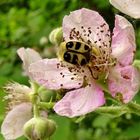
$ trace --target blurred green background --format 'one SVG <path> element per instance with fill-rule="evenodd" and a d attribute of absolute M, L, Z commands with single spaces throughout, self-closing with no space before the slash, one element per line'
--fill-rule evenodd
<path fill-rule="evenodd" d="M 49 41 L 47 41 L 50 32 L 55 28 L 61 26 L 63 17 L 71 11 L 84 7 L 96 10 L 103 16 L 109 24 L 111 29 L 113 29 L 114 21 L 114 12 L 122 15 L 124 14 L 120 13 L 109 4 L 108 0 L 0 0 L 0 124 L 5 116 L 5 102 L 1 101 L 4 95 L 2 88 L 8 81 L 16 81 L 23 84 L 28 84 L 28 78 L 23 75 L 21 61 L 16 54 L 16 50 L 21 47 L 30 47 L 35 49 L 40 52 L 43 57 L 51 57 L 51 54 L 48 54 L 49 50 L 52 46 Z M 58 128 L 55 134 L 50 140 L 140 140 L 140 117 L 130 114 L 126 114 L 118 118 L 114 118 L 97 114 L 93 112 L 87 115 L 83 121 L 79 123 L 75 123 L 74 121 L 67 118 L 54 115 L 50 116 L 57 122 Z M 136 21 L 127 17 L 131 21 L 135 28 L 137 40 L 137 47 L 136 58 L 140 58 L 140 21 Z M 138 94 L 135 98 L 136 101 L 140 103 L 140 95 Z M 42 43 L 44 37 L 46 42 Z M 18 140 L 25 140 L 25 138 L 21 138 Z M 0 140 L 4 140 L 1 135 Z"/>

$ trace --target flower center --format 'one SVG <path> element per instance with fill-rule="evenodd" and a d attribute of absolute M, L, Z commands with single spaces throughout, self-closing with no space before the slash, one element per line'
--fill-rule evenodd
<path fill-rule="evenodd" d="M 106 73 L 108 74 L 109 70 L 109 68 L 115 65 L 116 63 L 116 58 L 112 58 L 114 57 L 111 55 L 112 50 L 110 46 L 111 42 L 110 31 L 108 30 L 107 32 L 106 27 L 106 23 L 103 24 L 98 27 L 97 26 L 96 32 L 94 29 L 93 31 L 91 27 L 86 27 L 82 26 L 79 28 L 72 28 L 70 32 L 69 39 L 71 40 L 75 40 L 83 42 L 89 45 L 92 49 L 91 48 L 90 59 L 89 64 L 87 65 L 89 68 L 91 73 L 94 73 L 92 75 L 93 78 L 95 73 L 96 77 L 95 75 L 96 78 L 95 79 L 99 76 L 98 75 Z"/>
<path fill-rule="evenodd" d="M 105 46 L 101 46 L 97 47 L 95 46 L 93 50 L 93 52 L 91 58 L 90 67 L 95 71 L 101 73 L 108 72 L 109 68 L 113 66 L 115 66 L 116 62 L 116 59 L 112 57 L 111 52 L 112 51 L 110 47 Z"/>

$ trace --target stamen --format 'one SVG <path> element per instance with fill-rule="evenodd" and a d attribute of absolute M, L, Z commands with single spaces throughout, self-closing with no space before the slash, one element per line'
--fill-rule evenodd
<path fill-rule="evenodd" d="M 115 59 L 111 57 L 111 50 L 112 52 L 110 45 L 111 38 L 110 37 L 110 33 L 109 29 L 107 32 L 106 28 L 107 24 L 105 23 L 104 23 L 97 27 L 98 31 L 97 32 L 93 32 L 95 31 L 90 28 L 92 27 L 84 27 L 83 25 L 79 28 L 81 29 L 73 28 L 71 29 L 69 38 L 71 39 L 75 39 L 76 40 L 81 41 L 90 45 L 93 49 L 91 53 L 92 53 L 90 58 L 90 62 L 88 66 L 93 70 L 89 71 L 91 72 L 92 78 L 93 76 L 95 80 L 96 76 L 98 78 L 99 73 L 104 72 L 108 73 L 110 67 L 115 65 L 116 63 Z M 74 77 L 71 77 L 71 80 L 76 79 L 74 78 L 78 79 L 78 75 L 83 73 L 85 72 L 81 70 L 81 67 L 79 67 L 79 69 L 72 67 L 68 67 L 69 71 L 70 73 L 66 74 L 64 75 L 68 76 L 71 73 L 73 73 Z M 92 33 L 96 34 L 97 38 L 96 40 L 93 40 L 89 37 L 93 34 Z M 102 36 L 103 34 L 108 41 L 105 41 L 103 38 L 102 40 Z M 92 71 L 94 71 L 95 75 L 94 77 L 94 75 Z"/>

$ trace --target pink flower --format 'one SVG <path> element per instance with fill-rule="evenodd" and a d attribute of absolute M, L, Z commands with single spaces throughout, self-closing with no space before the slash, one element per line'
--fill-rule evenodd
<path fill-rule="evenodd" d="M 139 75 L 136 69 L 132 65 L 134 53 L 136 48 L 135 43 L 134 29 L 130 23 L 123 17 L 116 15 L 115 23 L 115 27 L 113 32 L 112 43 L 111 40 L 110 31 L 108 26 L 104 19 L 100 16 L 97 12 L 83 8 L 79 10 L 73 11 L 69 16 L 65 16 L 63 20 L 63 37 L 66 42 L 70 40 L 81 41 L 88 44 L 98 50 L 97 56 L 95 53 L 91 60 L 92 64 L 90 68 L 86 66 L 77 66 L 66 62 L 62 62 L 58 59 L 44 59 L 34 63 L 29 66 L 29 71 L 34 80 L 43 85 L 47 88 L 56 90 L 61 88 L 69 90 L 63 98 L 55 104 L 54 109 L 57 114 L 64 116 L 73 117 L 83 115 L 93 111 L 97 108 L 105 103 L 105 99 L 102 87 L 99 83 L 98 85 L 97 79 L 105 75 L 104 80 L 108 83 L 109 90 L 114 98 L 118 93 L 122 94 L 122 99 L 124 103 L 131 101 L 134 96 L 137 92 L 139 88 Z"/>
<path fill-rule="evenodd" d="M 23 103 L 17 106 L 12 110 L 10 111 L 4 120 L 4 122 L 2 124 L 1 128 L 1 132 L 6 140 L 12 140 L 17 138 L 23 135 L 23 127 L 26 122 L 30 119 L 32 118 L 31 104 L 27 103 Z"/>
<path fill-rule="evenodd" d="M 7 87 L 5 87 L 8 93 L 8 95 L 4 97 L 6 98 L 4 99 L 8 99 L 8 109 L 10 110 L 7 114 L 2 124 L 1 128 L 1 132 L 6 140 L 12 140 L 17 138 L 23 135 L 23 127 L 26 122 L 30 119 L 32 118 L 32 106 L 30 102 L 29 101 L 29 96 L 28 96 L 31 91 L 32 91 L 29 87 L 15 83 L 10 83 L 12 84 L 8 84 Z"/>
<path fill-rule="evenodd" d="M 9 95 L 5 96 L 5 100 L 8 100 L 8 112 L 2 124 L 1 128 L 1 132 L 6 140 L 12 140 L 17 138 L 23 135 L 23 127 L 26 122 L 31 119 L 33 115 L 32 110 L 32 105 L 29 98 L 29 92 L 30 94 L 33 90 L 30 88 L 24 85 L 21 85 L 17 83 L 9 83 L 5 88 L 5 89 L 8 94 Z M 38 53 L 31 49 L 27 49 L 21 48 L 18 51 L 19 56 L 20 56 L 24 63 L 24 67 L 26 74 L 30 75 L 29 74 L 28 68 L 31 63 L 41 59 L 40 55 Z"/>
<path fill-rule="evenodd" d="M 140 1 L 138 0 L 110 0 L 110 3 L 116 8 L 122 12 L 136 19 L 139 19 L 140 17 L 140 9 L 139 11 L 140 7 Z"/>
<path fill-rule="evenodd" d="M 37 61 L 42 59 L 40 55 L 38 54 L 40 53 L 38 53 L 32 49 L 28 48 L 26 49 L 22 47 L 23 48 L 18 49 L 17 52 L 19 56 L 23 62 L 23 67 L 25 71 L 25 72 L 29 77 L 29 73 L 28 68 L 30 64 Z"/>
<path fill-rule="evenodd" d="M 30 96 L 33 92 L 33 89 L 30 88 L 24 85 L 21 85 L 17 83 L 9 83 L 5 88 L 5 89 L 8 94 L 9 95 L 5 96 L 5 100 L 8 100 L 8 111 L 6 116 L 2 124 L 1 128 L 1 132 L 5 139 L 8 140 L 12 140 L 17 138 L 23 135 L 23 128 L 24 124 L 28 121 L 33 117 L 32 104 L 30 100 Z M 42 117 L 47 117 L 47 113 L 46 111 L 42 111 L 40 112 Z"/>

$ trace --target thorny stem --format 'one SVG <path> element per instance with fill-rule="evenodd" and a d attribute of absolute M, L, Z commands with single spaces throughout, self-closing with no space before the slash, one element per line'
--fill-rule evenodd
<path fill-rule="evenodd" d="M 32 90 L 33 88 L 33 93 L 37 95 L 38 85 L 34 82 L 30 82 L 31 86 Z"/>
<path fill-rule="evenodd" d="M 132 113 L 137 115 L 140 116 L 140 105 L 133 102 L 131 102 L 129 103 L 124 105 L 118 106 L 111 106 L 105 107 L 105 106 L 97 108 L 95 111 L 97 113 L 102 114 L 106 114 L 111 115 L 117 117 L 127 113 Z"/>
<path fill-rule="evenodd" d="M 33 82 L 30 82 L 31 86 L 33 90 L 32 94 L 31 95 L 31 100 L 33 105 L 33 109 L 34 117 L 39 117 L 40 113 L 39 112 L 39 107 L 43 108 L 44 109 L 49 109 L 53 108 L 53 107 L 55 103 L 50 101 L 51 102 L 40 102 L 38 96 L 38 88 L 39 88 L 37 84 Z"/>
<path fill-rule="evenodd" d="M 128 107 L 132 113 L 136 114 L 136 115 L 140 116 L 140 105 L 136 103 L 132 102 L 130 102 L 129 104 L 128 102 Z"/>
<path fill-rule="evenodd" d="M 39 102 L 38 105 L 42 108 L 46 109 L 50 109 L 53 108 L 53 107 L 55 103 L 53 102 L 48 102 L 50 103 L 44 102 Z"/>
<path fill-rule="evenodd" d="M 40 115 L 38 106 L 37 101 L 38 103 L 38 95 L 37 91 L 38 89 L 38 85 L 36 83 L 32 82 L 30 82 L 32 88 L 33 90 L 32 97 L 31 101 L 32 99 L 33 109 L 34 117 L 39 117 Z"/>
<path fill-rule="evenodd" d="M 39 111 L 37 104 L 34 104 L 33 107 L 34 117 L 36 118 L 40 116 Z"/>
<path fill-rule="evenodd" d="M 106 114 L 111 115 L 117 117 L 122 115 L 126 113 L 129 113 L 130 112 L 128 108 L 126 107 L 128 106 L 111 106 L 107 107 L 100 107 L 94 111 L 97 113 L 102 114 Z"/>

